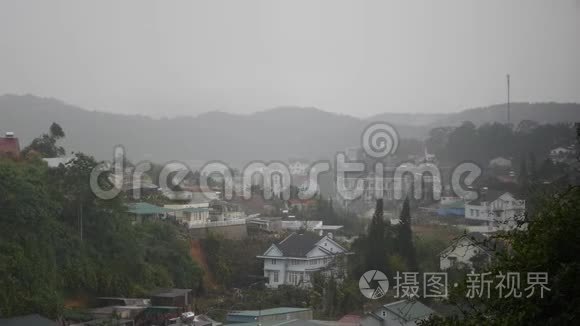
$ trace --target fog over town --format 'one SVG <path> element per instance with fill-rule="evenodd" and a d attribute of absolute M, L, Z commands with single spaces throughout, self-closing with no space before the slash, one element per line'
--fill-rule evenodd
<path fill-rule="evenodd" d="M 288 1 L 139 1 L 5 0 L 0 7 L 0 326 L 131 325 L 261 326 L 524 325 L 576 325 L 580 316 L 579 259 L 580 195 L 580 1 L 352 1 L 340 0 Z"/>

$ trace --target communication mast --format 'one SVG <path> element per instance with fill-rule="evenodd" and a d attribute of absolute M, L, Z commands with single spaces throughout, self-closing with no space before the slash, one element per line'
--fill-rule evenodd
<path fill-rule="evenodd" d="M 509 126 L 510 122 L 510 76 L 511 75 L 507 74 L 507 111 L 507 123 Z"/>

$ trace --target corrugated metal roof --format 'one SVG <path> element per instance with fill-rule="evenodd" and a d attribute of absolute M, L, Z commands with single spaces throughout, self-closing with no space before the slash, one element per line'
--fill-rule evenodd
<path fill-rule="evenodd" d="M 304 308 L 282 307 L 277 308 L 273 308 L 260 310 L 252 310 L 236 311 L 228 313 L 228 315 L 235 316 L 245 316 L 254 317 L 271 315 L 275 315 L 291 313 L 307 311 L 311 308 Z"/>

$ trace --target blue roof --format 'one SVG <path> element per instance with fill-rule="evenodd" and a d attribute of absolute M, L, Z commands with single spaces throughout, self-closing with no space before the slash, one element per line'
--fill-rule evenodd
<path fill-rule="evenodd" d="M 128 207 L 128 212 L 131 213 L 141 215 L 145 215 L 162 214 L 171 211 L 170 209 L 165 208 L 157 206 L 144 202 L 140 202 L 136 203 L 132 203 L 127 205 Z"/>
<path fill-rule="evenodd" d="M 164 207 L 160 207 L 155 205 L 144 202 L 140 202 L 136 203 L 132 203 L 127 205 L 129 213 L 140 215 L 146 215 L 161 214 L 180 211 L 187 212 L 201 212 L 208 211 L 208 208 L 203 208 L 205 207 L 200 208 L 192 207 L 187 208 L 173 209 Z"/>

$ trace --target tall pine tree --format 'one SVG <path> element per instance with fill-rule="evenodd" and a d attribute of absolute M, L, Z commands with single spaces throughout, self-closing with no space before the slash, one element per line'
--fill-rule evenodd
<path fill-rule="evenodd" d="M 417 271 L 417 263 L 415 250 L 412 237 L 411 223 L 410 206 L 408 196 L 405 200 L 401 211 L 400 220 L 398 231 L 397 245 L 399 253 L 405 260 L 410 271 Z"/>
<path fill-rule="evenodd" d="M 376 203 L 375 213 L 374 214 L 369 228 L 368 247 L 366 261 L 367 270 L 378 270 L 386 272 L 387 252 L 385 237 L 385 224 L 383 218 L 383 199 L 378 199 Z"/>

